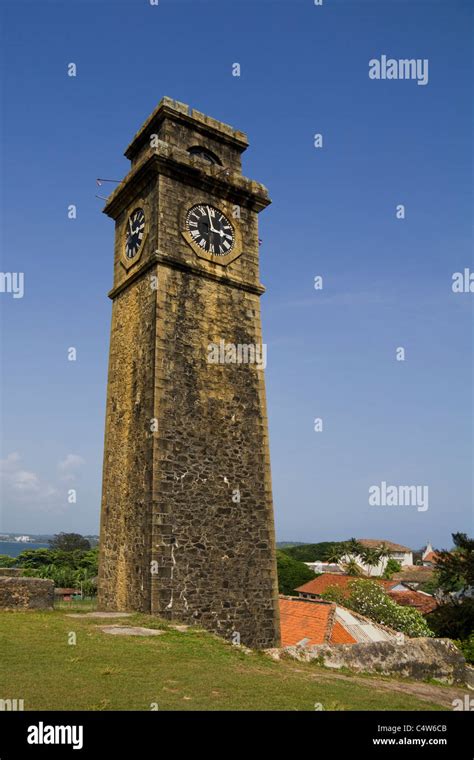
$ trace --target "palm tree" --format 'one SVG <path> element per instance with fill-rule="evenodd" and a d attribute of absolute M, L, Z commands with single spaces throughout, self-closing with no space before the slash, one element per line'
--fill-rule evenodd
<path fill-rule="evenodd" d="M 377 549 L 379 557 L 379 561 L 384 559 L 388 561 L 389 558 L 391 558 L 392 554 L 391 550 L 389 549 L 385 543 L 381 543 L 383 544 Z M 385 570 L 387 563 L 388 562 L 384 562 L 383 570 Z"/>
<path fill-rule="evenodd" d="M 363 550 L 363 546 L 353 537 L 346 542 L 347 549 L 347 553 L 357 556 L 360 556 Z"/>
<path fill-rule="evenodd" d="M 362 569 L 354 557 L 350 557 L 348 561 L 343 564 L 343 568 L 346 574 L 350 576 L 361 576 L 363 572 Z"/>
<path fill-rule="evenodd" d="M 368 547 L 363 550 L 360 556 L 364 564 L 368 569 L 368 576 L 371 577 L 371 572 L 373 568 L 377 567 L 380 561 L 380 554 L 378 549 L 373 549 Z"/>
<path fill-rule="evenodd" d="M 326 561 L 330 563 L 339 564 L 342 558 L 346 553 L 345 546 L 341 543 L 336 543 L 328 552 L 326 556 Z"/>

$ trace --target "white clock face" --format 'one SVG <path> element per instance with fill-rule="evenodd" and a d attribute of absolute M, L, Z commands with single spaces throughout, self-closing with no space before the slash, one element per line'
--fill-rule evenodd
<path fill-rule="evenodd" d="M 136 256 L 140 248 L 144 236 L 145 226 L 145 215 L 142 208 L 136 208 L 130 215 L 127 224 L 125 246 L 125 256 L 130 259 Z"/>
<path fill-rule="evenodd" d="M 224 214 L 216 208 L 207 204 L 205 205 L 195 205 L 189 210 L 186 216 L 186 227 L 188 232 L 191 236 L 195 243 L 208 253 L 218 256 L 224 256 L 231 252 L 235 242 L 235 235 L 233 226 Z"/>

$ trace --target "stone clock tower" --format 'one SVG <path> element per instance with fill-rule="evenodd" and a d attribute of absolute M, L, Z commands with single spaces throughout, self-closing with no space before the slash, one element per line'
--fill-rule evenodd
<path fill-rule="evenodd" d="M 165 97 L 135 136 L 125 153 L 132 169 L 108 199 L 104 212 L 115 220 L 114 286 L 109 294 L 113 302 L 107 400 L 100 549 L 99 606 L 108 610 L 135 610 L 203 626 L 227 638 L 259 649 L 279 644 L 279 623 L 273 516 L 259 300 L 264 290 L 259 281 L 258 213 L 270 203 L 265 187 L 241 175 L 241 155 L 248 145 L 245 134 Z"/>

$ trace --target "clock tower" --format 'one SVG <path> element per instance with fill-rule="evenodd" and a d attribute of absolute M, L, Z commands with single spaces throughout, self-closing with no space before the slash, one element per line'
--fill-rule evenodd
<path fill-rule="evenodd" d="M 249 146 L 245 134 L 169 98 L 163 99 L 135 136 L 124 154 L 131 162 L 131 170 L 109 198 L 103 211 L 115 221 L 114 282 L 109 295 L 113 301 L 108 378 L 100 544 L 99 601 L 100 609 L 140 611 L 201 626 L 232 640 L 259 649 L 279 644 L 278 593 L 264 378 L 266 352 L 261 336 L 259 262 L 258 213 L 270 203 L 266 187 L 241 175 L 241 153 Z"/>

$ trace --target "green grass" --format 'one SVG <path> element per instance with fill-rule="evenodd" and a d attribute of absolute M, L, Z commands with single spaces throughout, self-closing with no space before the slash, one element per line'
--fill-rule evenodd
<path fill-rule="evenodd" d="M 347 681 L 335 678 L 313 663 L 302 663 L 287 659 L 277 662 L 260 652 L 247 653 L 198 628 L 178 633 L 166 622 L 144 615 L 112 620 L 68 618 L 62 608 L 49 612 L 0 612 L 0 698 L 24 699 L 25 710 L 150 710 L 155 702 L 160 710 L 315 710 L 315 702 L 330 710 L 443 710 L 439 705 L 417 699 L 413 696 L 376 688 L 354 679 Z M 111 636 L 102 632 L 98 625 L 139 625 L 166 630 L 162 635 L 150 638 Z M 85 604 L 68 605 L 68 611 L 87 608 Z M 69 645 L 68 638 L 71 633 L 76 633 L 77 645 Z"/>

